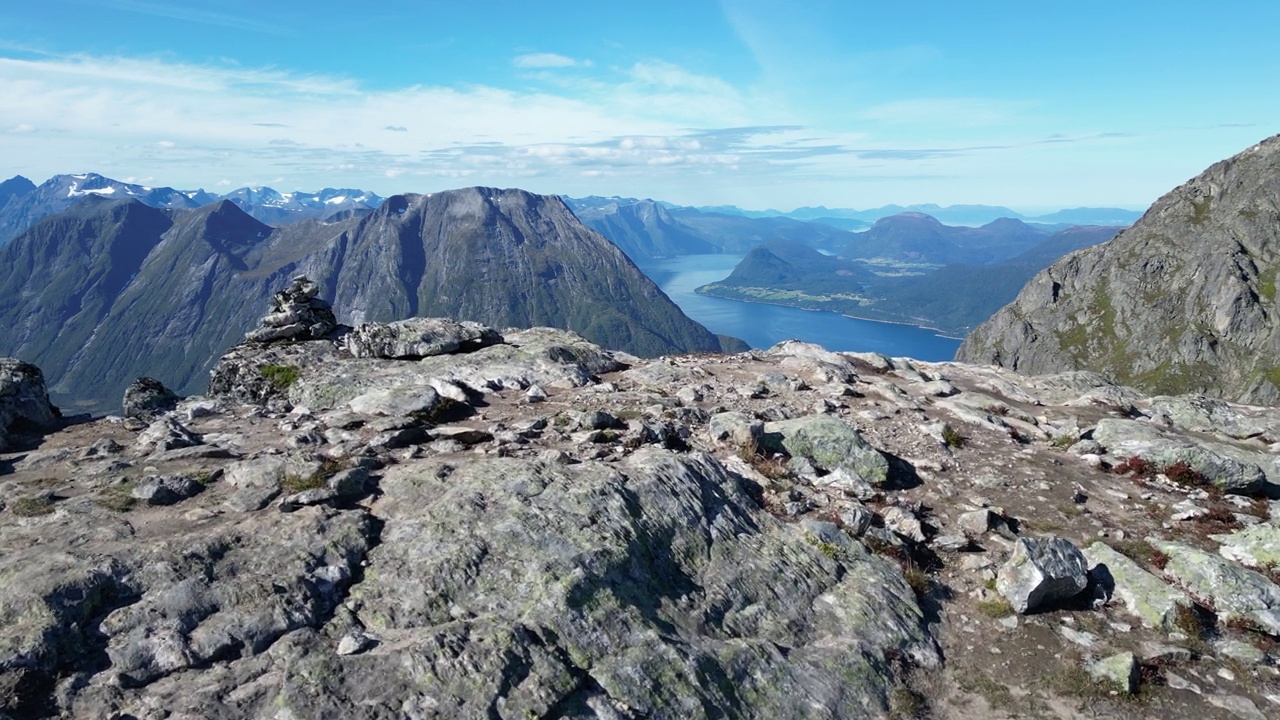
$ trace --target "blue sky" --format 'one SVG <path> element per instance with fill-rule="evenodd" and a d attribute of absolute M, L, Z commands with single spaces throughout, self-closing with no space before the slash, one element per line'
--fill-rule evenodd
<path fill-rule="evenodd" d="M 681 203 L 788 209 L 802 205 L 863 208 L 890 203 L 987 203 L 1034 211 L 1091 204 L 1141 208 L 1212 163 L 1280 131 L 1279 2 L 976 2 L 822 2 L 745 0 L 627 3 L 484 0 L 357 3 L 220 0 L 47 0 L 0 4 L 0 175 L 24 174 L 38 182 L 55 173 L 92 171 L 140 182 L 216 190 L 266 183 L 281 190 L 352 186 L 387 194 L 481 184 L 553 193 L 647 196 Z"/>

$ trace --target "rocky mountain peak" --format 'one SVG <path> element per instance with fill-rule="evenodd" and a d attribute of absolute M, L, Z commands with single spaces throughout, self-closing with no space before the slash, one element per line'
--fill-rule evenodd
<path fill-rule="evenodd" d="M 1033 278 L 1015 300 L 970 334 L 957 356 L 960 360 L 998 364 L 1030 374 L 1087 368 L 1154 393 L 1198 392 L 1241 401 L 1280 403 L 1280 309 L 1275 292 L 1280 263 L 1280 136 L 1275 136 L 1221 162 L 1160 198 L 1134 226 L 1121 232 L 1110 242 L 1066 256 Z"/>

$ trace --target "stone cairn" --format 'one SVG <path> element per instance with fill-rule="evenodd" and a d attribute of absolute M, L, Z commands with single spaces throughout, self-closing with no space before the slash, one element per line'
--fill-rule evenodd
<path fill-rule="evenodd" d="M 319 339 L 331 333 L 337 326 L 336 318 L 329 303 L 317 297 L 319 286 L 302 274 L 293 279 L 290 285 L 273 295 L 273 311 L 262 319 L 263 327 L 246 334 L 246 340 L 256 342 L 268 342 L 284 340 L 308 340 Z"/>

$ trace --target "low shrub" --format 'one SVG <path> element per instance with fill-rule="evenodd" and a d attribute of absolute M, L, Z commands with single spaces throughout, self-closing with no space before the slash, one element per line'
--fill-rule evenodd
<path fill-rule="evenodd" d="M 282 392 L 286 391 L 298 380 L 300 371 L 298 367 L 290 365 L 265 364 L 258 367 L 260 375 L 276 390 Z"/>
<path fill-rule="evenodd" d="M 47 495 L 38 495 L 20 498 L 9 505 L 10 512 L 20 517 L 33 517 L 51 514 L 54 510 L 54 500 Z"/>

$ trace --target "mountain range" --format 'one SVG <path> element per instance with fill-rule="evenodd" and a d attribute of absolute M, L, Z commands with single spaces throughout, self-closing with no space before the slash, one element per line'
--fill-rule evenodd
<path fill-rule="evenodd" d="M 241 188 L 222 195 L 199 190 L 181 191 L 168 187 L 154 187 L 124 182 L 93 173 L 56 175 L 38 186 L 20 175 L 0 183 L 0 246 L 4 245 L 41 218 L 64 211 L 84 198 L 133 199 L 155 208 L 192 209 L 224 199 L 233 202 L 251 216 L 268 223 L 283 224 L 310 219 L 323 219 L 367 212 L 379 206 L 384 199 L 367 191 L 327 188 L 314 193 L 281 193 L 269 188 Z"/>
<path fill-rule="evenodd" d="M 504 327 L 552 326 L 570 329 L 599 344 L 643 356 L 680 352 L 717 352 L 722 340 L 683 314 L 616 246 L 580 223 L 560 199 L 513 190 L 471 188 L 430 194 L 393 196 L 367 215 L 331 222 L 304 220 L 276 227 L 260 222 L 227 198 L 198 208 L 156 208 L 135 199 L 112 200 L 95 192 L 63 212 L 47 216 L 0 250 L 0 328 L 0 356 L 13 355 L 41 365 L 57 395 L 113 407 L 134 377 L 149 372 L 180 392 L 198 391 L 207 381 L 210 360 L 257 325 L 259 308 L 294 275 L 307 273 L 342 310 L 338 320 L 351 324 L 419 316 L 452 316 Z M 745 347 L 726 339 L 731 350 Z"/>

